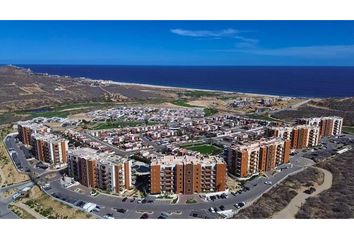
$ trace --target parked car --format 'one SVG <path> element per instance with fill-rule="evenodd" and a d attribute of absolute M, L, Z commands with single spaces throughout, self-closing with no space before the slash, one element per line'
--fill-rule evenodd
<path fill-rule="evenodd" d="M 142 219 L 148 219 L 149 217 L 150 216 L 146 213 L 145 213 L 139 218 Z"/>
<path fill-rule="evenodd" d="M 127 210 L 122 208 L 118 209 L 116 209 L 117 212 L 122 213 L 123 213 L 123 214 L 127 212 Z"/>
<path fill-rule="evenodd" d="M 169 214 L 166 212 L 161 212 L 161 215 L 167 218 L 168 216 L 169 218 Z"/>
<path fill-rule="evenodd" d="M 126 202 L 128 198 L 126 197 L 122 199 L 122 202 Z"/>
<path fill-rule="evenodd" d="M 238 203 L 238 206 L 241 208 L 245 206 L 245 202 L 242 202 Z"/>
<path fill-rule="evenodd" d="M 109 213 L 105 215 L 104 214 L 103 218 L 108 219 L 114 219 L 114 218 L 112 213 Z"/>
<path fill-rule="evenodd" d="M 222 205 L 219 207 L 221 211 L 224 211 L 225 209 L 224 205 Z"/>
<path fill-rule="evenodd" d="M 226 193 L 222 193 L 224 194 L 221 194 L 221 198 L 226 199 L 227 198 L 227 194 Z"/>
<path fill-rule="evenodd" d="M 273 184 L 272 181 L 265 181 L 264 184 L 268 185 L 272 185 Z"/>
<path fill-rule="evenodd" d="M 208 212 L 215 213 L 215 209 L 211 207 L 208 209 L 210 211 Z"/>

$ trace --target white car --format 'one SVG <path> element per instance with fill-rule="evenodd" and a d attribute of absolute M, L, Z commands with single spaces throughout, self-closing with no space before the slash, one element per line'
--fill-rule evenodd
<path fill-rule="evenodd" d="M 268 185 L 272 185 L 273 184 L 272 181 L 265 181 L 264 184 Z"/>
<path fill-rule="evenodd" d="M 211 207 L 210 209 L 209 207 L 209 211 L 212 213 L 215 213 L 215 209 Z"/>

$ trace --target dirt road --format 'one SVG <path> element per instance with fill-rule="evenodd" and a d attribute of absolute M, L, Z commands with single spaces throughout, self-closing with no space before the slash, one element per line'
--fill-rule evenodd
<path fill-rule="evenodd" d="M 315 196 L 328 189 L 331 188 L 333 178 L 332 173 L 326 170 L 321 168 L 316 168 L 319 170 L 323 172 L 324 174 L 324 180 L 323 184 L 315 186 L 316 191 L 310 195 L 303 192 L 303 191 L 308 188 L 302 188 L 298 190 L 298 193 L 290 202 L 284 209 L 276 213 L 272 216 L 272 218 L 277 219 L 293 219 L 299 210 L 301 206 L 305 203 L 307 198 Z"/>

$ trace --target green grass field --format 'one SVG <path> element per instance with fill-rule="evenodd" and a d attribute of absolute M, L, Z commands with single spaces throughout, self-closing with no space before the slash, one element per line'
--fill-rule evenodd
<path fill-rule="evenodd" d="M 343 132 L 351 134 L 354 134 L 354 127 L 344 126 L 343 125 L 343 130 L 342 128 Z"/>
<path fill-rule="evenodd" d="M 255 119 L 269 121 L 280 121 L 280 120 L 273 118 L 267 115 L 250 114 L 249 114 L 247 115 L 246 116 L 253 119 Z"/>
<path fill-rule="evenodd" d="M 187 103 L 187 101 L 181 99 L 177 100 L 176 100 L 171 103 L 178 106 L 187 107 L 199 107 L 197 106 L 191 105 Z"/>
<path fill-rule="evenodd" d="M 211 116 L 219 112 L 218 111 L 218 110 L 214 108 L 204 108 L 204 111 L 205 117 Z"/>
<path fill-rule="evenodd" d="M 181 146 L 184 148 L 188 150 L 195 151 L 205 155 L 216 155 L 222 152 L 224 150 L 222 149 L 210 144 L 197 144 L 195 145 L 189 145 Z"/>
<path fill-rule="evenodd" d="M 187 96 L 195 98 L 204 97 L 215 96 L 220 95 L 220 92 L 203 91 L 201 91 L 195 90 L 197 91 L 188 91 L 183 94 L 186 96 Z"/>

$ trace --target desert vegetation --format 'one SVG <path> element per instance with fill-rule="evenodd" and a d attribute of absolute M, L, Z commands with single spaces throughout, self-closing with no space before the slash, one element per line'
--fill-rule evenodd
<path fill-rule="evenodd" d="M 249 207 L 242 210 L 233 217 L 236 218 L 241 218 L 258 219 L 269 218 L 275 213 L 280 211 L 286 207 L 289 203 L 297 194 L 297 190 L 303 187 L 312 187 L 315 183 L 322 184 L 324 177 L 323 173 L 317 169 L 310 167 L 301 172 L 289 177 L 283 182 L 265 194 L 259 199 Z"/>
<path fill-rule="evenodd" d="M 333 177 L 333 182 L 332 186 L 329 190 L 325 191 L 314 197 L 309 198 L 306 202 L 300 209 L 295 218 L 337 218 L 354 218 L 354 150 L 352 150 L 343 154 L 327 160 L 318 164 L 319 167 L 326 169 L 332 173 Z"/>

